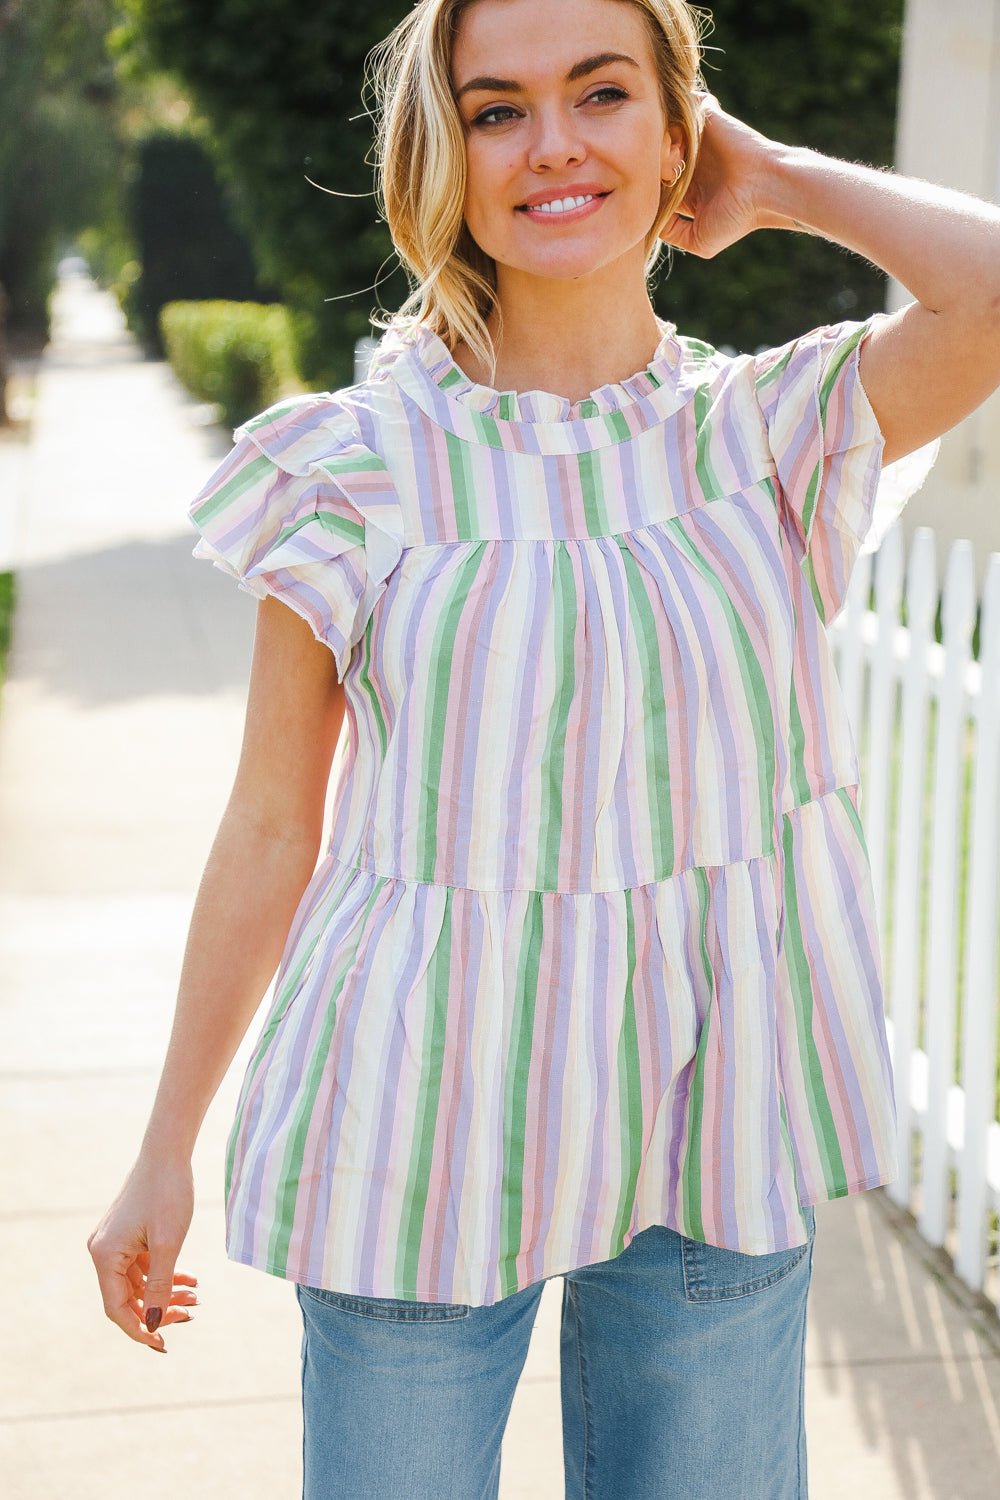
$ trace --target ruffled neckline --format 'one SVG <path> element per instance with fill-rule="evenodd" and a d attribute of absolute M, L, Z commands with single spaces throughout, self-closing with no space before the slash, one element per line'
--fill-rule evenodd
<path fill-rule="evenodd" d="M 374 352 L 369 368 L 369 378 L 388 374 L 432 420 L 465 439 L 522 451 L 573 452 L 624 441 L 671 414 L 683 401 L 681 376 L 684 352 L 674 323 L 656 316 L 661 336 L 648 365 L 621 381 L 605 383 L 576 401 L 546 390 L 501 390 L 473 381 L 458 364 L 442 338 L 425 325 L 415 324 L 403 332 L 389 329 Z"/>

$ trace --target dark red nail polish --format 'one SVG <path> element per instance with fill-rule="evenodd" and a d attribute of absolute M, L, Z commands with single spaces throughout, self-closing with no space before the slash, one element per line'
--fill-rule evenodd
<path fill-rule="evenodd" d="M 147 1330 L 151 1333 L 155 1332 L 160 1323 L 162 1316 L 162 1310 L 158 1307 L 151 1307 L 146 1310 L 145 1318 L 146 1322 Z"/>

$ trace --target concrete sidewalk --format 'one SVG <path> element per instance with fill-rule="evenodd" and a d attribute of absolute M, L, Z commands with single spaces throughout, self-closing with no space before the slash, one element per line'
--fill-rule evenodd
<path fill-rule="evenodd" d="M 30 460 L 21 467 L 0 453 L 0 505 L 8 506 L 17 469 L 13 542 L 20 597 L 0 721 L 0 1009 L 5 1047 L 0 1092 L 3 1265 L 7 1297 L 0 1378 L 0 1471 L 8 1500 L 112 1500 L 238 1495 L 244 1500 L 293 1500 L 301 1493 L 300 1320 L 291 1284 L 228 1261 L 223 1250 L 223 1147 L 255 1023 L 210 1110 L 196 1152 L 197 1211 L 178 1265 L 201 1280 L 192 1328 L 168 1328 L 166 1363 L 124 1338 L 105 1318 L 85 1241 L 134 1159 L 159 1075 L 194 894 L 237 765 L 255 602 L 190 554 L 195 538 L 184 509 L 229 440 L 180 390 L 164 364 L 142 360 L 111 299 L 83 279 L 61 284 L 53 339 L 41 363 Z M 959 1289 L 880 1191 L 820 1206 L 808 1329 L 806 1408 L 811 1500 L 992 1500 L 1000 1490 L 1000 1322 Z M 502 1500 L 562 1500 L 558 1343 L 562 1279 L 547 1284 L 504 1442 Z"/>

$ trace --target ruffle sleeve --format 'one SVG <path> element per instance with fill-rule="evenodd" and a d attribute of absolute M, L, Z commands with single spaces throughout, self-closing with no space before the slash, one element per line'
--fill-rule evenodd
<path fill-rule="evenodd" d="M 402 518 L 397 490 L 383 460 L 362 442 L 355 417 L 328 392 L 288 398 L 269 407 L 235 430 L 233 449 L 208 478 L 188 508 L 188 516 L 201 535 L 191 555 L 211 561 L 257 599 L 273 594 L 295 610 L 334 654 L 338 679 L 343 682 L 350 660 L 403 549 Z"/>
<path fill-rule="evenodd" d="M 940 438 L 883 467 L 884 438 L 860 378 L 860 348 L 867 333 L 888 314 L 880 311 L 863 320 L 846 320 L 817 328 L 796 339 L 753 356 L 754 385 L 776 468 L 784 528 L 808 578 L 819 615 L 826 624 L 842 609 L 857 556 L 876 550 L 911 496 L 922 486 L 939 453 Z"/>

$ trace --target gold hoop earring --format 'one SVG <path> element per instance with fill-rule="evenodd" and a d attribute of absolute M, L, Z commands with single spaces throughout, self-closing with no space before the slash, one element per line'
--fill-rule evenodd
<path fill-rule="evenodd" d="M 676 168 L 674 175 L 671 181 L 671 186 L 675 186 L 685 169 L 686 164 L 683 158 Z"/>

